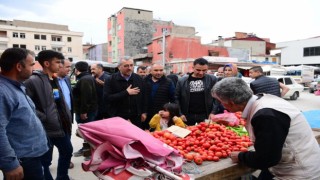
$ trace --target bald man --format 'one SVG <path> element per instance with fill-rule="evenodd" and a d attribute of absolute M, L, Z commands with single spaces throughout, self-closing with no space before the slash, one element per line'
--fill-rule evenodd
<path fill-rule="evenodd" d="M 163 109 L 163 105 L 166 103 L 171 102 L 173 103 L 175 100 L 174 98 L 175 88 L 174 84 L 171 79 L 167 78 L 164 74 L 164 69 L 163 65 L 159 64 L 153 64 L 150 69 L 150 75 L 146 76 L 144 80 L 146 85 L 146 100 L 144 104 L 146 109 L 147 109 L 147 118 L 146 120 L 143 124 L 145 129 L 149 129 L 149 122 L 153 115 L 157 113 L 161 110 Z"/>

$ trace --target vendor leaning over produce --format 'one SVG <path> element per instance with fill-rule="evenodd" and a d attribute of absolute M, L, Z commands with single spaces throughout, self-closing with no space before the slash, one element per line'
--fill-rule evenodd
<path fill-rule="evenodd" d="M 212 90 L 212 94 L 216 99 L 220 101 L 225 108 L 232 112 L 243 111 L 242 116 L 247 120 L 246 127 L 249 133 L 251 139 L 254 143 L 255 151 L 241 152 L 232 152 L 230 156 L 233 162 L 238 162 L 244 164 L 249 167 L 262 170 L 260 175 L 269 180 L 273 176 L 279 179 L 320 179 L 320 149 L 311 129 L 302 113 L 295 107 L 283 99 L 273 95 L 263 94 L 253 95 L 249 86 L 241 79 L 232 77 L 224 79 L 217 83 Z"/>

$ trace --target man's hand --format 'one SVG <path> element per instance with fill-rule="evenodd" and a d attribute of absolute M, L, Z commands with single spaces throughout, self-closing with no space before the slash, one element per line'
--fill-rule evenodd
<path fill-rule="evenodd" d="M 146 113 L 142 113 L 141 116 L 141 122 L 144 122 L 146 120 L 147 114 Z"/>
<path fill-rule="evenodd" d="M 98 84 L 102 86 L 104 85 L 104 81 L 100 80 L 99 78 L 95 78 L 95 79 L 97 83 Z"/>
<path fill-rule="evenodd" d="M 212 113 L 210 113 L 208 118 L 209 120 L 213 120 L 213 119 L 215 115 Z"/>
<path fill-rule="evenodd" d="M 131 85 L 126 89 L 129 95 L 136 95 L 140 93 L 140 89 L 138 87 L 132 88 L 131 89 L 132 85 Z"/>
<path fill-rule="evenodd" d="M 238 155 L 240 152 L 231 152 L 229 155 L 232 161 L 232 162 L 237 163 L 239 162 Z"/>
<path fill-rule="evenodd" d="M 4 172 L 6 180 L 22 180 L 24 177 L 23 170 L 22 166 L 20 166 L 15 169 L 5 173 Z"/>
<path fill-rule="evenodd" d="M 186 115 L 181 115 L 180 118 L 185 122 L 187 122 L 187 120 L 185 116 Z"/>
<path fill-rule="evenodd" d="M 85 120 L 89 117 L 87 117 L 87 113 L 83 113 L 85 114 L 80 114 L 80 118 L 81 120 Z"/>

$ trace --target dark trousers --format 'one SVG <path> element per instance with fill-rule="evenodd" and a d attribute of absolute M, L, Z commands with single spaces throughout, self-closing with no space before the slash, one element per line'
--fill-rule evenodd
<path fill-rule="evenodd" d="M 49 167 L 50 167 L 52 160 L 53 151 L 53 147 L 56 146 L 58 150 L 59 154 L 57 171 L 57 175 L 56 180 L 69 180 L 68 171 L 72 155 L 73 149 L 73 147 L 71 143 L 70 135 L 66 134 L 64 137 L 50 138 L 48 140 L 51 145 L 49 149 L 41 158 L 42 165 L 43 167 L 45 180 L 53 180 Z"/>
<path fill-rule="evenodd" d="M 87 114 L 87 118 L 86 120 L 82 120 L 80 117 L 80 114 L 78 113 L 76 113 L 76 120 L 77 124 L 87 123 L 90 122 L 95 121 L 97 115 L 97 111 L 93 111 L 95 112 L 88 112 Z"/>
<path fill-rule="evenodd" d="M 41 162 L 41 158 L 40 157 L 37 157 L 33 158 L 21 158 L 19 159 L 20 163 L 21 167 L 22 165 L 24 176 L 24 180 L 43 180 L 44 178 L 42 166 Z M 3 174 L 4 180 L 6 180 L 5 175 L 6 174 Z"/>
<path fill-rule="evenodd" d="M 208 118 L 207 114 L 205 113 L 201 114 L 191 114 L 185 115 L 187 120 L 186 124 L 189 126 L 192 126 L 196 124 L 197 123 L 203 122 L 204 120 Z"/>

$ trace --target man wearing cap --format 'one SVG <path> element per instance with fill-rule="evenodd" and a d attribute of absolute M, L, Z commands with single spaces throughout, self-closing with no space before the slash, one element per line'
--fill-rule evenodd
<path fill-rule="evenodd" d="M 89 71 L 89 66 L 87 62 L 83 61 L 80 61 L 75 64 L 75 73 L 77 81 L 73 89 L 74 105 L 74 111 L 76 115 L 76 122 L 79 124 L 94 121 L 97 114 L 97 109 L 98 109 L 96 89 L 95 80 L 92 76 Z M 84 147 L 82 147 L 79 151 L 74 153 L 74 157 L 81 156 L 82 156 L 84 152 L 88 149 L 88 145 L 84 143 Z"/>

